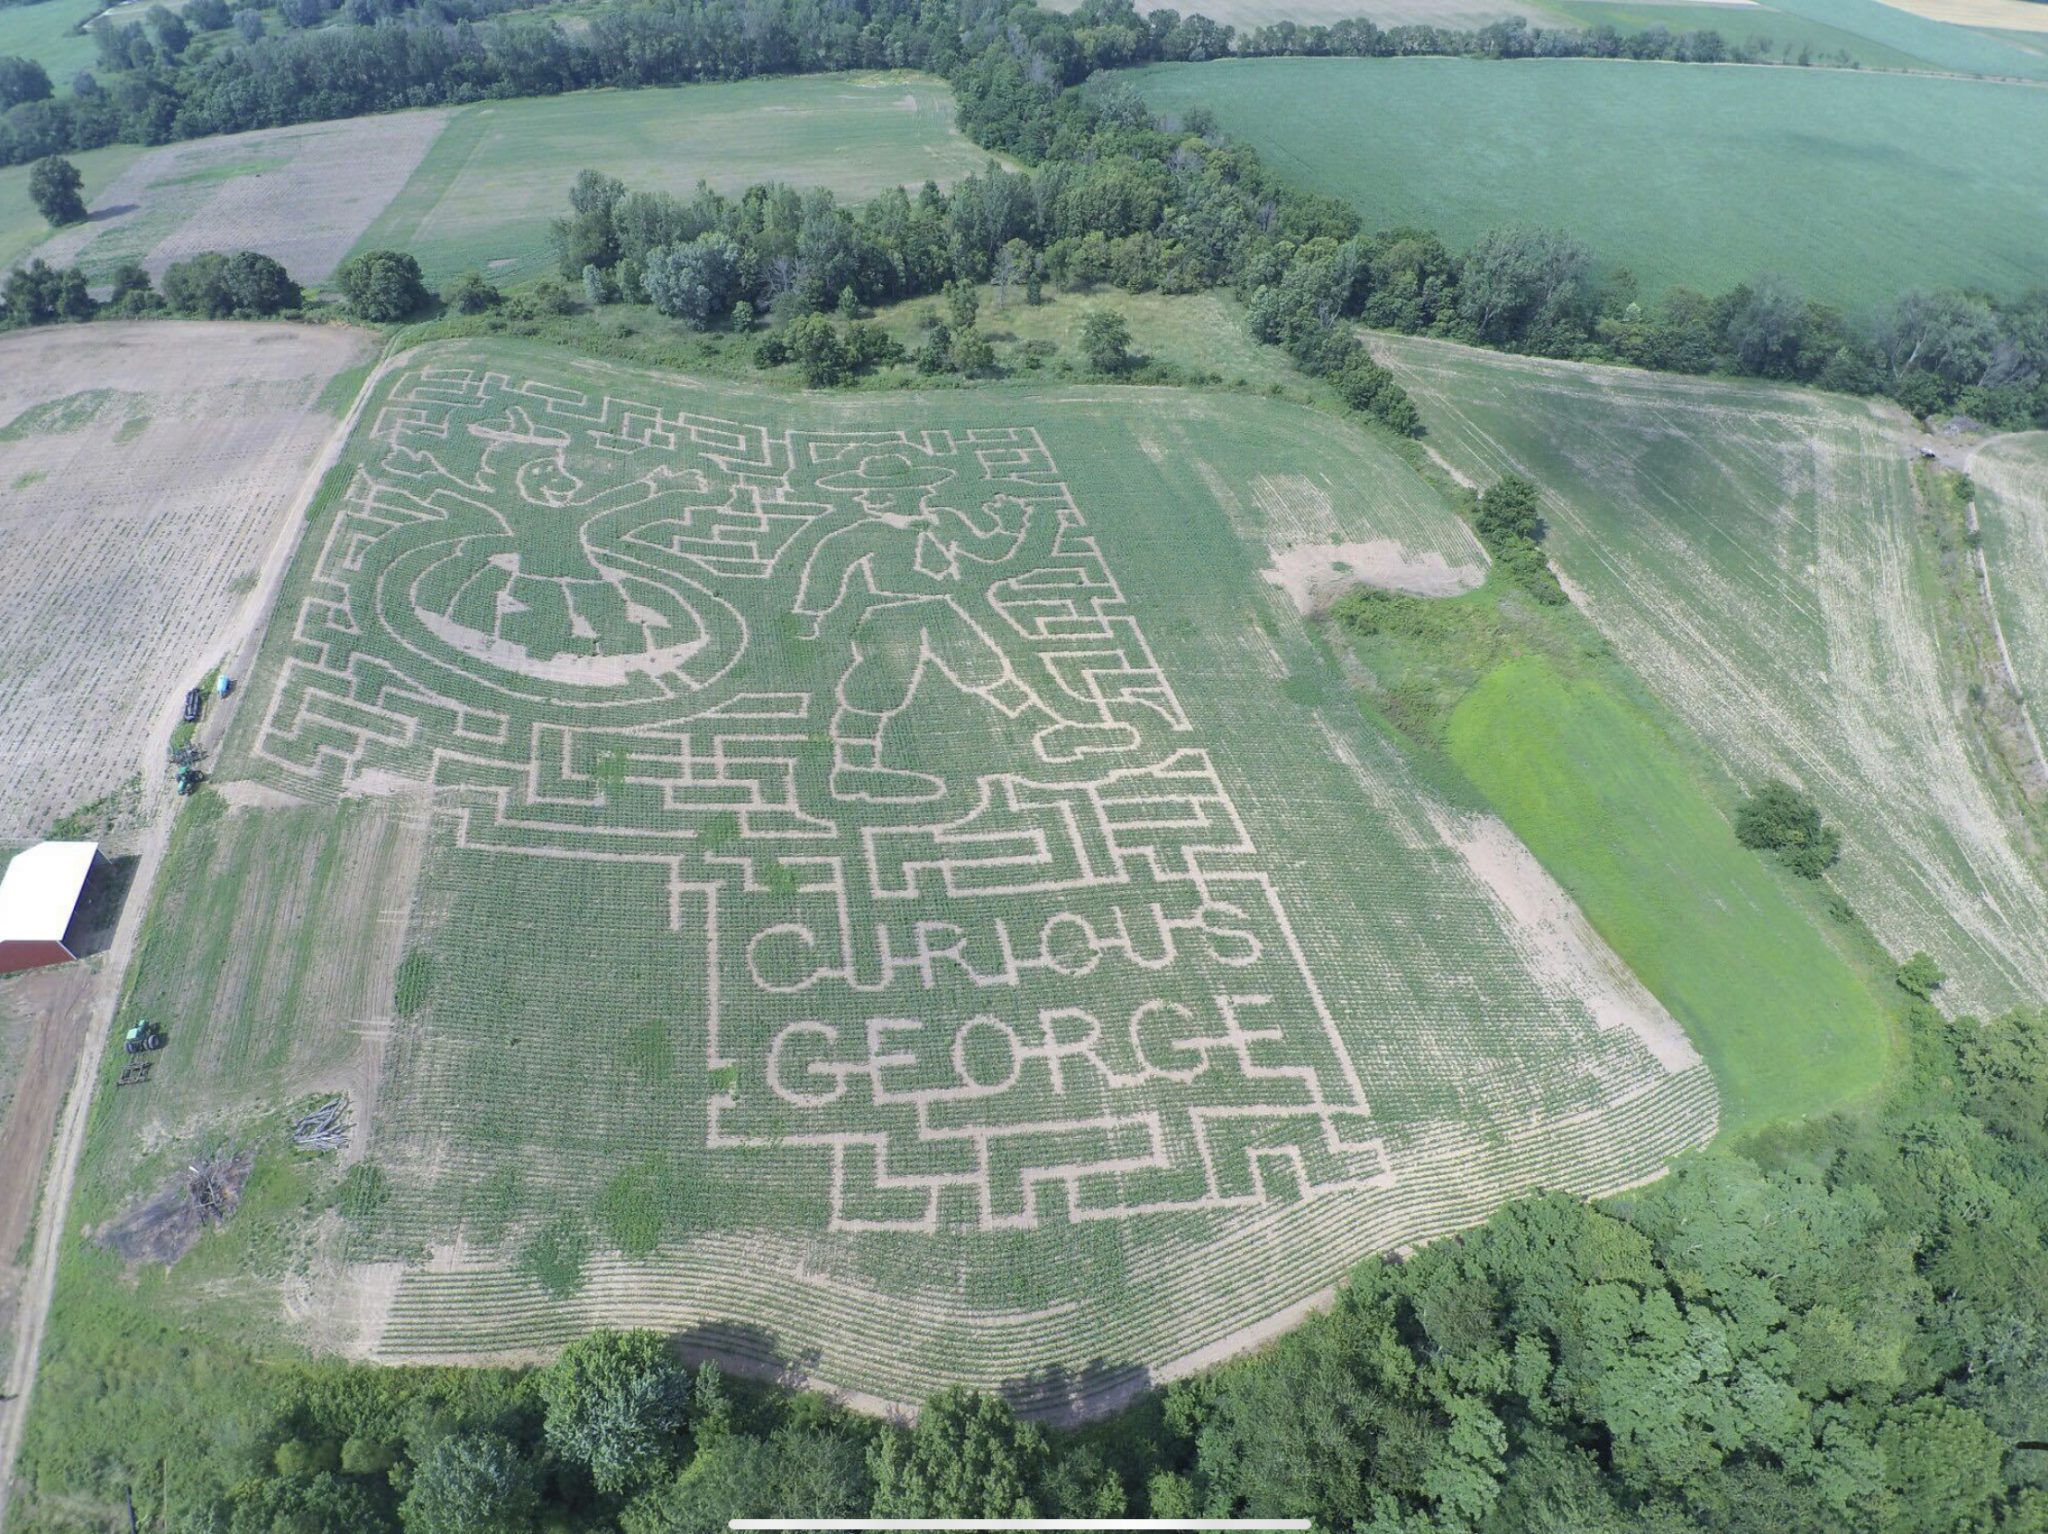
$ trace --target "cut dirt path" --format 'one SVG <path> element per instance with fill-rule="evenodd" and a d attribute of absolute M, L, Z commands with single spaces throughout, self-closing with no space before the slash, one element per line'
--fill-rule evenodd
<path fill-rule="evenodd" d="M 110 948 L 91 989 L 76 1066 L 58 1130 L 28 1270 L 13 1317 L 13 1335 L 0 1402 L 0 1528 L 5 1528 L 16 1462 L 30 1405 L 65 1231 L 92 1103 L 127 967 L 133 955 L 176 816 L 160 814 L 145 830 L 135 877 Z M 308 466 L 259 572 L 257 584 L 230 624 L 194 653 L 231 655 L 233 667 L 244 669 L 254 656 L 320 483 L 339 458 L 367 400 L 390 363 L 387 359 L 363 382 L 349 411 L 335 426 L 320 454 Z M 149 733 L 144 760 L 160 760 L 177 721 L 175 699 Z M 217 748 L 235 709 L 230 705 L 210 711 L 201 736 L 208 749 Z"/>
<path fill-rule="evenodd" d="M 26 1270 L 14 1261 L 33 1218 L 51 1135 L 83 1042 L 97 969 L 80 964 L 29 973 L 9 981 L 0 993 L 0 1007 L 22 1021 L 25 1042 L 18 1065 L 17 1089 L 0 1124 L 0 1332 L 11 1332 Z"/>

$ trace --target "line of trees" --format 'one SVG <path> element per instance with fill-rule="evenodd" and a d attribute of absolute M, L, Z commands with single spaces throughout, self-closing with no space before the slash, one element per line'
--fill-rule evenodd
<path fill-rule="evenodd" d="M 1606 23 L 1588 28 L 1545 28 L 1515 16 L 1470 32 L 1420 23 L 1383 28 L 1363 17 L 1312 26 L 1283 20 L 1247 30 L 1237 37 L 1232 51 L 1241 56 L 1400 57 L 1438 55 L 1490 58 L 1589 58 L 1706 63 L 1741 62 L 1858 67 L 1846 48 L 1817 54 L 1807 45 L 1779 44 L 1767 34 L 1752 32 L 1734 38 L 1715 28 L 1674 32 L 1659 23 L 1627 34 Z"/>
<path fill-rule="evenodd" d="M 266 318 L 298 311 L 304 300 L 301 288 L 275 259 L 256 251 L 206 252 L 169 265 L 164 274 L 160 292 L 140 263 L 122 262 L 105 280 L 111 291 L 105 301 L 94 298 L 83 269 L 52 267 L 39 258 L 11 272 L 0 286 L 0 329 L 92 320 L 170 314 L 209 319 Z"/>
<path fill-rule="evenodd" d="M 1309 28 L 1283 22 L 1244 34 L 1202 16 L 1094 2 L 1073 19 L 998 0 L 623 0 L 573 29 L 523 9 L 527 0 L 280 0 L 272 35 L 263 8 L 246 0 L 192 0 L 179 12 L 158 4 L 140 21 L 95 23 L 98 63 L 59 98 L 41 66 L 27 59 L 0 58 L 0 165 L 119 142 L 146 143 L 485 98 L 550 94 L 593 86 L 648 86 L 854 68 L 916 67 L 949 74 L 999 39 L 1026 45 L 1053 84 L 1072 85 L 1094 72 L 1160 61 L 1198 61 L 1236 54 L 1452 55 L 1487 58 L 1568 56 L 1767 61 L 1784 53 L 1759 36 L 1732 44 L 1715 31 L 1545 29 L 1516 20 L 1472 31 L 1432 26 L 1379 27 L 1365 19 Z"/>
<path fill-rule="evenodd" d="M 729 1517 L 1310 1517 L 1329 1534 L 1928 1534 L 2041 1534 L 2048 1521 L 2048 1204 L 2048 1012 L 1946 1021 L 1921 997 L 1939 981 L 1905 966 L 1899 975 L 1911 1064 L 1881 1106 L 1773 1132 L 1744 1151 L 1699 1154 L 1657 1185 L 1594 1206 L 1565 1196 L 1527 1199 L 1403 1262 L 1372 1260 L 1357 1267 L 1332 1306 L 1256 1357 L 1193 1377 L 1092 1428 L 1056 1433 L 1019 1420 L 1001 1395 L 951 1391 L 928 1403 L 914 1428 L 858 1417 L 811 1396 L 687 1367 L 663 1337 L 599 1332 L 539 1371 L 266 1364 L 224 1373 L 217 1355 L 181 1350 L 192 1396 L 158 1413 L 142 1400 L 105 1410 L 103 1359 L 62 1353 L 46 1361 L 38 1412 L 78 1399 L 62 1430 L 32 1425 L 24 1516 L 87 1498 L 169 1512 L 168 1528 L 295 1534 L 718 1534 Z"/>

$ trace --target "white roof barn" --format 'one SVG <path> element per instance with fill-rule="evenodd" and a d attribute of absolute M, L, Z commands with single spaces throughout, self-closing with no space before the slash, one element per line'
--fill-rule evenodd
<path fill-rule="evenodd" d="M 81 897 L 94 866 L 102 861 L 97 842 L 44 842 L 15 855 L 0 880 L 0 974 L 61 962 L 78 956 L 69 938 Z"/>

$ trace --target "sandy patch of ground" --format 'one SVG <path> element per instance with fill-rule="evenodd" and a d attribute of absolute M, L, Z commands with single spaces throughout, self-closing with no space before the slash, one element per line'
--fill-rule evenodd
<path fill-rule="evenodd" d="M 150 150 L 100 193 L 87 223 L 56 233 L 35 252 L 54 264 L 83 264 L 97 276 L 121 261 L 140 260 L 155 277 L 174 262 L 205 251 L 258 250 L 278 260 L 300 282 L 324 281 L 411 176 L 447 121 L 449 112 L 436 110 L 382 115 L 194 140 Z"/>
<path fill-rule="evenodd" d="M 214 788 L 231 808 L 285 809 L 303 805 L 305 801 L 269 785 L 247 780 L 234 780 L 214 784 Z"/>
<path fill-rule="evenodd" d="M 1591 926 L 1573 900 L 1506 825 L 1495 816 L 1458 816 L 1432 806 L 1429 815 L 1446 843 L 1456 850 L 1494 900 L 1533 978 L 1579 999 L 1602 1030 L 1623 1029 L 1634 1034 L 1664 1069 L 1676 1073 L 1701 1063 L 1682 1027 Z"/>
<path fill-rule="evenodd" d="M 1267 581 L 1287 591 L 1298 611 L 1306 615 L 1323 610 L 1345 592 L 1361 584 L 1422 597 L 1450 597 L 1475 588 L 1484 580 L 1484 571 L 1470 566 L 1455 566 L 1434 550 L 1410 552 L 1391 539 L 1368 542 L 1306 544 L 1272 551 L 1273 567 L 1261 573 Z"/>
<path fill-rule="evenodd" d="M 155 732 L 174 718 L 182 695 L 222 654 L 222 640 L 251 601 L 288 506 L 335 421 L 311 408 L 331 376 L 367 356 L 369 337 L 344 328 L 158 322 L 37 329 L 0 339 L 0 608 L 9 620 L 0 630 L 0 838 L 32 839 L 64 814 L 145 771 L 144 806 L 161 803 L 164 763 Z"/>

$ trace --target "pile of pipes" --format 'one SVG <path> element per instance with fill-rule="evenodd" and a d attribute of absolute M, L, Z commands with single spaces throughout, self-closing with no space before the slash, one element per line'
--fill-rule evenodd
<path fill-rule="evenodd" d="M 337 1097 L 321 1105 L 294 1123 L 291 1132 L 292 1143 L 296 1148 L 313 1151 L 335 1151 L 343 1148 L 349 1139 L 349 1126 L 345 1119 L 346 1097 Z"/>

